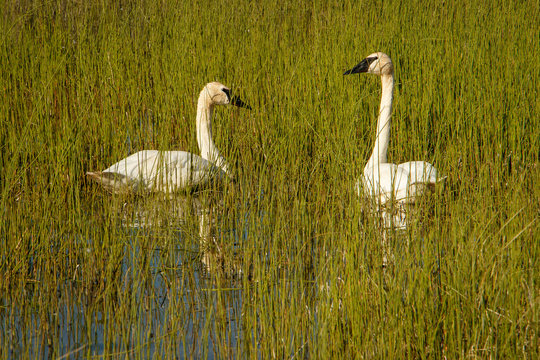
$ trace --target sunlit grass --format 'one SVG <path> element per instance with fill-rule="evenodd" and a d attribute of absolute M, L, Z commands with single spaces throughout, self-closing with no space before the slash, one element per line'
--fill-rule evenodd
<path fill-rule="evenodd" d="M 0 150 L 0 358 L 73 356 L 193 358 L 393 358 L 538 357 L 538 280 L 540 193 L 540 167 L 538 2 L 438 2 L 302 2 L 248 1 L 131 2 L 120 4 L 52 0 L 7 2 L 0 9 Z M 107 194 L 83 178 L 86 171 L 103 169 L 133 152 L 144 149 L 179 149 L 198 153 L 195 131 L 196 100 L 202 85 L 215 79 L 229 86 L 253 107 L 252 112 L 225 107 L 214 115 L 215 142 L 234 170 L 235 180 L 218 193 L 211 191 L 179 199 L 120 197 Z M 343 72 L 374 51 L 388 52 L 395 64 L 396 86 L 389 159 L 396 163 L 411 160 L 430 160 L 447 179 L 446 190 L 427 200 L 407 233 L 389 236 L 388 246 L 395 259 L 383 270 L 380 231 L 365 202 L 353 190 L 373 144 L 381 81 L 373 76 L 342 77 Z M 241 279 L 219 270 L 208 274 L 200 268 L 198 204 L 211 204 L 212 234 L 221 252 L 215 261 L 221 269 L 243 269 Z"/>

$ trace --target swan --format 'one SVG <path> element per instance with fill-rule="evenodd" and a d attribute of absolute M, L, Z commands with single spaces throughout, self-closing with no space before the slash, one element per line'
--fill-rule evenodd
<path fill-rule="evenodd" d="M 357 192 L 360 197 L 360 181 L 363 185 L 364 194 L 374 199 L 378 209 L 383 212 L 386 227 L 406 228 L 405 209 L 405 204 L 414 204 L 419 197 L 426 192 L 434 189 L 436 184 L 446 179 L 438 177 L 436 168 L 430 163 L 423 161 L 410 161 L 398 165 L 388 162 L 387 153 L 390 135 L 394 80 L 394 70 L 392 62 L 389 56 L 381 52 L 377 52 L 368 56 L 350 70 L 345 71 L 344 75 L 360 73 L 368 73 L 381 76 L 382 92 L 375 142 L 372 153 L 363 171 L 363 177 L 357 183 Z M 398 204 L 398 215 L 393 214 L 392 208 L 388 211 L 384 210 Z"/>
<path fill-rule="evenodd" d="M 88 178 L 99 183 L 107 190 L 115 193 L 138 192 L 164 192 L 168 193 L 206 185 L 213 180 L 221 179 L 225 176 L 230 174 L 227 162 L 221 155 L 214 143 L 212 137 L 212 116 L 215 105 L 225 105 L 229 104 L 250 109 L 252 108 L 237 97 L 231 97 L 230 89 L 219 82 L 212 82 L 205 85 L 200 93 L 198 101 L 196 123 L 197 139 L 201 156 L 182 151 L 169 151 L 147 150 L 137 152 L 101 171 L 86 173 Z"/>

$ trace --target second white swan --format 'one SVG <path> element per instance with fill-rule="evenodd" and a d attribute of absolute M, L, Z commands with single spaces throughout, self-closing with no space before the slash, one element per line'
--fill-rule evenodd
<path fill-rule="evenodd" d="M 407 162 L 398 165 L 387 162 L 387 153 L 390 135 L 394 80 L 394 70 L 392 62 L 389 56 L 381 52 L 377 52 L 370 55 L 351 69 L 346 71 L 344 75 L 359 73 L 368 73 L 381 76 L 382 92 L 375 142 L 372 153 L 364 169 L 362 180 L 365 195 L 374 198 L 379 209 L 384 212 L 386 226 L 392 226 L 398 228 L 406 228 L 406 222 L 403 210 L 400 210 L 398 216 L 389 215 L 383 208 L 389 204 L 397 204 L 401 207 L 405 204 L 412 204 L 427 190 L 433 189 L 436 184 L 445 178 L 438 177 L 436 168 L 432 164 L 422 161 Z M 357 187 L 360 196 L 360 186 Z"/>
<path fill-rule="evenodd" d="M 212 116 L 215 105 L 225 105 L 229 104 L 250 109 L 250 107 L 237 97 L 231 97 L 229 88 L 218 82 L 211 82 L 206 85 L 201 92 L 198 100 L 196 124 L 197 139 L 201 154 L 200 156 L 183 151 L 169 151 L 147 150 L 140 151 L 121 160 L 103 171 L 93 172 L 86 172 L 89 178 L 99 183 L 106 189 L 114 193 L 137 192 L 173 192 L 185 189 L 204 186 L 213 180 L 221 178 L 229 172 L 228 165 L 214 144 L 212 137 Z"/>

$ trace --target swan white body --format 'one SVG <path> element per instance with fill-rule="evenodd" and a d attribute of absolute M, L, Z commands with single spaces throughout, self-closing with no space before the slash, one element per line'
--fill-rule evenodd
<path fill-rule="evenodd" d="M 435 167 L 428 162 L 420 161 L 414 161 L 397 165 L 389 163 L 371 167 L 364 168 L 364 175 L 362 179 L 364 187 L 364 192 L 368 195 L 376 199 L 378 203 L 385 204 L 391 201 L 395 201 L 405 203 L 412 203 L 428 189 L 439 181 Z"/>
<path fill-rule="evenodd" d="M 188 188 L 204 186 L 215 180 L 219 180 L 228 174 L 228 165 L 214 144 L 212 137 L 211 121 L 214 105 L 222 105 L 231 104 L 242 107 L 250 108 L 239 99 L 230 97 L 230 90 L 225 86 L 217 82 L 213 82 L 206 85 L 201 92 L 198 100 L 197 115 L 197 138 L 201 156 L 182 151 L 169 151 L 147 150 L 140 151 L 123 159 L 100 172 L 86 172 L 89 178 L 100 183 L 103 187 L 112 192 L 175 192 Z"/>
<path fill-rule="evenodd" d="M 377 132 L 374 147 L 370 158 L 365 166 L 362 179 L 364 194 L 374 199 L 379 211 L 381 211 L 387 227 L 406 228 L 405 210 L 404 205 L 413 203 L 427 190 L 432 190 L 437 183 L 444 179 L 438 177 L 436 168 L 432 164 L 422 161 L 407 162 L 398 165 L 387 162 L 387 153 L 390 136 L 391 120 L 394 80 L 393 71 L 393 65 L 389 56 L 383 53 L 379 52 L 370 55 L 352 69 L 345 72 L 345 75 L 365 72 L 381 76 L 382 88 L 382 94 L 377 125 Z M 387 209 L 393 205 L 397 205 L 395 209 Z M 360 187 L 358 182 L 357 189 L 360 196 Z"/>

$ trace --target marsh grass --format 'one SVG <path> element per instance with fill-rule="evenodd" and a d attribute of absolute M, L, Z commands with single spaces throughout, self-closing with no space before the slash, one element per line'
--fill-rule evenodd
<path fill-rule="evenodd" d="M 180 358 L 538 358 L 538 278 L 540 194 L 540 167 L 538 1 L 468 2 L 409 1 L 363 2 L 187 1 L 96 2 L 24 1 L 5 2 L 1 8 L 0 127 L 0 354 L 2 359 L 31 357 Z M 231 164 L 237 177 L 217 195 L 213 192 L 173 199 L 110 196 L 85 180 L 84 171 L 101 169 L 140 149 L 180 149 L 197 153 L 195 118 L 197 94 L 207 81 L 222 81 L 253 106 L 253 111 L 221 107 L 215 114 L 214 131 L 218 147 Z M 389 159 L 396 163 L 414 159 L 430 161 L 448 178 L 445 190 L 423 203 L 406 233 L 389 234 L 387 245 L 394 258 L 387 268 L 380 266 L 384 251 L 377 219 L 370 215 L 368 202 L 357 197 L 353 189 L 372 147 L 380 94 L 380 79 L 371 76 L 343 77 L 342 72 L 376 50 L 388 52 L 395 64 L 396 88 Z M 218 271 L 207 274 L 200 265 L 198 211 L 192 201 L 202 201 L 212 214 L 212 233 L 224 260 L 235 262 L 246 276 L 240 278 Z"/>

